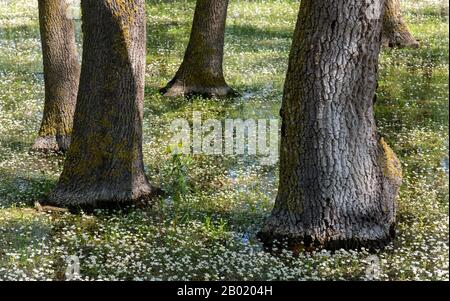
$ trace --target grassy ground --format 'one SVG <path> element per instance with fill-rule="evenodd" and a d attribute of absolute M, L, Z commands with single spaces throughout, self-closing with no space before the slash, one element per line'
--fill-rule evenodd
<path fill-rule="evenodd" d="M 32 203 L 46 196 L 56 183 L 64 161 L 61 157 L 27 154 L 38 129 L 43 107 L 43 85 L 36 1 L 0 1 L 0 280 L 64 279 L 68 255 L 80 256 L 81 279 L 176 280 L 272 280 L 367 279 L 369 253 L 340 251 L 333 255 L 325 251 L 293 257 L 288 251 L 275 256 L 263 252 L 254 235 L 273 205 L 277 182 L 277 166 L 262 166 L 255 156 L 230 157 L 205 155 L 173 157 L 167 152 L 170 137 L 169 122 L 178 117 L 190 117 L 193 110 L 201 111 L 204 118 L 277 118 L 290 45 L 299 1 L 289 0 L 231 1 L 226 38 L 225 74 L 230 85 L 242 93 L 242 98 L 227 101 L 194 99 L 190 102 L 162 98 L 157 92 L 173 75 L 179 65 L 188 39 L 194 2 L 185 0 L 168 1 L 148 0 L 147 5 L 149 26 L 144 129 L 144 151 L 146 171 L 151 181 L 168 191 L 172 196 L 161 200 L 157 209 L 108 212 L 99 210 L 93 214 L 48 214 L 35 211 Z M 398 237 L 388 248 L 377 253 L 381 269 L 378 280 L 449 280 L 448 108 L 448 12 L 444 1 L 404 0 L 405 19 L 423 47 L 413 50 L 384 50 L 381 57 L 379 96 L 376 111 L 379 128 L 401 159 L 405 178 L 398 202 Z"/>

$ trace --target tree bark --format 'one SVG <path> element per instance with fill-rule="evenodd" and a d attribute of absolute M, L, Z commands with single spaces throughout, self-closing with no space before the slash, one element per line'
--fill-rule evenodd
<path fill-rule="evenodd" d="M 394 236 L 395 211 L 395 200 L 401 181 L 401 167 L 394 153 L 376 131 L 373 108 L 377 79 L 377 67 L 380 48 L 381 18 L 372 20 L 367 17 L 368 3 L 358 0 L 302 0 L 291 50 L 281 112 L 282 120 L 279 189 L 273 211 L 258 236 L 268 245 L 275 240 L 288 242 L 289 246 L 295 250 L 306 248 L 337 248 L 382 247 Z"/>
<path fill-rule="evenodd" d="M 182 63 L 174 78 L 160 91 L 165 95 L 171 97 L 182 96 L 201 95 L 205 97 L 222 97 L 237 96 L 236 92 L 228 86 L 224 78 L 223 71 L 224 37 L 228 4 L 229 0 L 197 0 L 191 33 L 189 43 Z"/>
<path fill-rule="evenodd" d="M 405 47 L 418 48 L 419 44 L 417 40 L 413 37 L 409 31 L 408 27 L 404 21 L 401 15 L 400 4 L 400 0 L 385 0 L 385 11 L 383 21 L 382 37 L 382 42 L 383 46 L 390 47 Z"/>
<path fill-rule="evenodd" d="M 41 41 L 42 47 L 44 72 L 45 92 L 45 99 L 44 112 L 39 132 L 39 136 L 32 147 L 32 151 L 55 152 L 66 152 L 70 143 L 70 138 L 72 130 L 73 118 L 76 102 L 80 71 L 76 47 L 74 25 L 72 20 L 68 18 L 67 14 L 68 4 L 65 0 L 38 0 Z"/>
<path fill-rule="evenodd" d="M 82 9 L 83 32 L 84 40 L 82 69 L 72 139 L 63 171 L 57 186 L 49 197 L 50 203 L 70 207 L 74 206 L 95 208 L 126 204 L 149 199 L 154 191 L 145 176 L 142 152 L 142 128 L 146 45 L 145 0 L 124 1 L 118 0 L 83 0 L 81 5 Z"/>

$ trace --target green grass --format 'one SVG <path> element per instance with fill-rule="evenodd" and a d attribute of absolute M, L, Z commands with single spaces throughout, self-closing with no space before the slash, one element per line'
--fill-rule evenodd
<path fill-rule="evenodd" d="M 293 257 L 287 250 L 276 256 L 264 252 L 254 236 L 272 208 L 277 186 L 278 166 L 262 166 L 254 156 L 210 156 L 200 155 L 174 158 L 167 152 L 170 142 L 170 122 L 177 117 L 191 118 L 193 110 L 203 112 L 203 118 L 278 118 L 289 50 L 298 8 L 298 1 L 286 0 L 231 1 L 226 35 L 225 72 L 228 83 L 242 93 L 243 97 L 233 100 L 166 99 L 156 93 L 174 74 L 181 61 L 188 39 L 195 1 L 147 1 L 148 21 L 148 49 L 144 122 L 144 156 L 146 172 L 151 182 L 169 192 L 172 196 L 160 200 L 158 208 L 125 212 L 97 211 L 93 214 L 48 214 L 35 211 L 32 203 L 46 196 L 55 185 L 62 168 L 63 157 L 27 154 L 37 132 L 42 114 L 44 90 L 36 3 L 32 0 L 1 2 L 0 7 L 0 280 L 29 279 L 64 280 L 67 256 L 76 255 L 80 257 L 81 279 L 176 280 L 275 280 L 366 279 L 368 252 L 320 252 Z M 418 49 L 383 50 L 380 66 L 380 77 L 376 115 L 379 128 L 401 160 L 405 177 L 398 202 L 398 237 L 388 248 L 377 253 L 381 263 L 380 280 L 449 280 L 448 155 L 448 17 L 443 2 L 426 0 L 404 2 L 405 17 L 422 46 Z"/>

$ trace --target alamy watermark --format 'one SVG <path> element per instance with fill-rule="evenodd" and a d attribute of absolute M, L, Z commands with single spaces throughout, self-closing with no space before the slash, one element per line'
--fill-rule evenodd
<path fill-rule="evenodd" d="M 71 281 L 80 280 L 82 276 L 80 272 L 80 258 L 88 259 L 88 260 L 84 262 L 89 266 L 96 266 L 97 264 L 96 257 L 94 256 L 88 256 L 87 258 L 81 254 L 79 256 L 77 255 L 73 255 L 66 257 L 66 263 L 65 280 L 67 281 Z"/>
<path fill-rule="evenodd" d="M 262 165 L 274 165 L 278 160 L 279 119 L 226 119 L 222 121 L 215 119 L 208 119 L 203 122 L 201 112 L 193 111 L 192 126 L 187 119 L 179 119 L 173 120 L 170 127 L 173 135 L 171 139 L 172 152 L 186 154 L 229 155 L 259 155 Z"/>
<path fill-rule="evenodd" d="M 381 265 L 379 257 L 375 255 L 369 255 L 365 260 L 365 261 L 368 265 L 366 269 L 365 274 L 367 280 L 376 280 L 380 279 L 381 269 Z"/>
<path fill-rule="evenodd" d="M 70 281 L 80 277 L 80 261 L 78 256 L 73 255 L 66 258 L 67 268 L 66 266 L 65 279 L 68 281 Z"/>

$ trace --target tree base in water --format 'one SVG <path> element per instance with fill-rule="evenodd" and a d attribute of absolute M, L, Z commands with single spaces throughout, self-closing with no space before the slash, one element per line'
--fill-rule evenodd
<path fill-rule="evenodd" d="M 364 248 L 371 251 L 382 248 L 389 244 L 395 236 L 395 224 L 393 223 L 389 226 L 373 225 L 373 227 L 361 226 L 353 232 L 338 233 L 325 230 L 321 233 L 317 233 L 311 234 L 312 231 L 307 231 L 304 229 L 298 229 L 302 226 L 294 225 L 280 225 L 278 221 L 285 220 L 285 217 L 277 218 L 272 216 L 269 221 L 261 231 L 257 235 L 266 250 L 271 251 L 275 248 L 280 249 L 287 249 L 291 251 L 295 254 L 317 250 L 325 249 L 333 251 L 341 249 L 353 249 L 357 250 Z"/>
<path fill-rule="evenodd" d="M 53 153 L 64 153 L 68 150 L 70 143 L 70 136 L 47 136 L 43 137 L 38 137 L 33 145 L 31 149 L 32 152 Z"/>
<path fill-rule="evenodd" d="M 406 37 L 400 35 L 396 36 L 388 37 L 383 37 L 382 42 L 383 47 L 396 48 L 418 48 L 420 47 L 420 43 L 415 39 L 408 33 L 407 32 Z"/>
<path fill-rule="evenodd" d="M 161 89 L 160 93 L 167 97 L 187 97 L 200 96 L 204 98 L 229 98 L 238 97 L 240 93 L 238 93 L 227 85 L 223 85 L 211 87 L 204 86 L 186 85 L 179 83 L 171 84 L 169 83 L 166 87 Z"/>
<path fill-rule="evenodd" d="M 43 204 L 48 205 L 52 205 L 60 207 L 67 208 L 72 212 L 77 212 L 81 210 L 85 212 L 91 212 L 95 209 L 126 209 L 133 206 L 140 207 L 153 206 L 155 203 L 155 199 L 162 194 L 161 190 L 159 188 L 147 186 L 144 186 L 139 189 L 134 189 L 135 191 L 131 196 L 129 191 L 120 192 L 116 190 L 112 191 L 108 189 L 100 189 L 87 191 L 82 189 L 79 191 L 74 192 L 64 191 L 60 189 L 55 191 L 50 195 L 48 200 L 43 201 Z"/>

